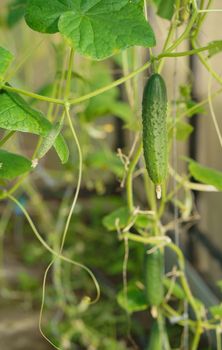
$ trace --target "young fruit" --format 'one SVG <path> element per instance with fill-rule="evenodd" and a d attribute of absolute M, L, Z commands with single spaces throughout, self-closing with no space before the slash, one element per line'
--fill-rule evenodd
<path fill-rule="evenodd" d="M 151 179 L 156 186 L 157 198 L 161 198 L 161 184 L 165 181 L 167 174 L 167 124 L 166 120 L 167 114 L 167 93 L 165 83 L 160 74 L 154 73 L 148 80 L 144 89 L 142 105 L 143 136 L 143 145 L 145 162 L 148 173 Z"/>
<path fill-rule="evenodd" d="M 152 326 L 148 345 L 147 350 L 163 350 L 161 334 L 158 323 L 159 322 L 155 321 Z"/>
<path fill-rule="evenodd" d="M 146 253 L 153 247 L 149 245 L 146 249 L 144 261 L 144 275 L 145 291 L 147 302 L 150 306 L 158 306 L 162 303 L 164 296 L 163 276 L 164 262 L 164 257 L 162 252 L 159 248 L 150 253 Z"/>
<path fill-rule="evenodd" d="M 148 345 L 147 350 L 157 350 L 170 349 L 170 346 L 168 337 L 164 321 L 161 325 L 160 325 L 158 321 L 155 321 L 152 326 Z M 162 327 L 162 329 L 159 328 Z"/>

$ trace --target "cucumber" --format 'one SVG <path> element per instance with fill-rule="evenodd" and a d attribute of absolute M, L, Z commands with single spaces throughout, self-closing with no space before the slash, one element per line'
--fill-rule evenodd
<path fill-rule="evenodd" d="M 142 108 L 143 134 L 143 146 L 145 162 L 149 176 L 156 187 L 157 198 L 161 198 L 161 184 L 163 184 L 167 176 L 167 127 L 167 123 L 166 119 L 167 115 L 167 93 L 165 83 L 160 74 L 154 73 L 148 80 L 145 86 L 143 95 Z"/>
<path fill-rule="evenodd" d="M 161 335 L 161 334 L 158 323 L 159 322 L 155 321 L 152 326 L 151 331 L 150 338 L 149 336 L 149 341 L 148 345 L 147 350 L 163 350 Z"/>
<path fill-rule="evenodd" d="M 164 320 L 161 326 L 160 325 L 158 321 L 155 321 L 152 326 L 151 331 L 151 333 L 149 338 L 148 347 L 147 346 L 146 350 L 161 350 L 170 349 L 170 345 L 167 333 L 165 326 L 165 324 Z M 162 327 L 162 335 L 161 332 L 160 327 Z"/>
<path fill-rule="evenodd" d="M 145 251 L 144 264 L 144 274 L 145 294 L 148 305 L 153 306 L 158 306 L 162 303 L 164 296 L 163 276 L 164 262 L 164 257 L 162 251 L 159 250 L 161 249 L 158 249 L 148 255 Z M 146 251 L 152 248 L 152 246 L 149 246 L 146 250 Z"/>

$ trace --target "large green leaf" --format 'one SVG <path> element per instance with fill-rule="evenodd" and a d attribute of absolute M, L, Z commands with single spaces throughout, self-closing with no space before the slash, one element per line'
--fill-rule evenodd
<path fill-rule="evenodd" d="M 147 47 L 151 47 L 155 45 L 155 37 L 152 29 L 145 19 L 140 2 L 128 0 L 49 0 L 29 0 L 25 17 L 28 25 L 33 29 L 40 32 L 53 33 L 58 31 L 66 38 L 68 42 L 75 50 L 84 55 L 96 59 L 103 59 L 112 55 L 121 50 L 135 45 Z"/>
<path fill-rule="evenodd" d="M 8 6 L 8 11 L 7 22 L 9 27 L 12 27 L 18 23 L 23 17 L 25 13 L 25 11 L 26 5 L 28 0 L 14 0 L 10 2 Z"/>
<path fill-rule="evenodd" d="M 7 50 L 2 47 L 0 47 L 0 82 L 4 76 L 4 75 L 8 68 L 14 58 L 14 56 Z"/>
<path fill-rule="evenodd" d="M 4 150 L 0 150 L 0 179 L 12 180 L 18 176 L 25 173 L 30 171 L 31 170 L 32 162 L 26 158 L 22 156 L 16 154 L 10 153 Z"/>
<path fill-rule="evenodd" d="M 196 180 L 201 182 L 205 184 L 211 185 L 215 187 L 219 190 L 222 191 L 222 172 L 220 172 L 214 169 L 206 167 L 192 160 L 190 160 L 189 166 L 189 170 L 191 174 Z"/>
<path fill-rule="evenodd" d="M 8 130 L 26 132 L 35 134 L 40 135 L 44 137 L 48 134 L 52 127 L 51 123 L 46 119 L 42 113 L 30 107 L 26 101 L 18 95 L 18 94 L 1 90 L 0 93 L 0 128 L 6 129 Z M 58 155 L 63 163 L 67 162 L 69 155 L 68 148 L 61 134 L 56 139 L 54 146 Z"/>
<path fill-rule="evenodd" d="M 69 11 L 73 9 L 73 0 L 29 0 L 26 10 L 25 19 L 29 27 L 36 31 L 46 33 L 55 33 L 59 31 L 58 26 L 58 22 L 60 17 L 64 12 Z M 79 0 L 75 1 L 79 4 Z"/>

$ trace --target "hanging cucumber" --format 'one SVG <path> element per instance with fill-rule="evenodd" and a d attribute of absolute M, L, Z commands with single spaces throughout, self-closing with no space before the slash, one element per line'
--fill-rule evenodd
<path fill-rule="evenodd" d="M 167 174 L 167 123 L 166 119 L 167 115 L 167 93 L 165 83 L 160 74 L 154 73 L 148 80 L 144 89 L 142 105 L 143 134 L 143 145 L 145 162 L 148 173 L 151 179 L 156 186 L 157 199 L 161 199 L 161 186 L 165 181 Z"/>
<path fill-rule="evenodd" d="M 162 341 L 161 334 L 158 323 L 159 322 L 155 321 L 152 326 L 148 345 L 147 350 L 163 350 L 163 346 Z"/>
<path fill-rule="evenodd" d="M 152 246 L 147 246 L 144 259 L 144 277 L 145 291 L 147 302 L 150 306 L 158 306 L 162 303 L 164 296 L 163 276 L 164 264 L 164 257 L 162 251 L 159 249 L 157 249 L 151 253 L 147 253 L 147 250 L 151 250 Z"/>
<path fill-rule="evenodd" d="M 170 349 L 170 346 L 168 337 L 164 322 L 160 325 L 158 321 L 155 321 L 152 326 L 150 335 L 149 340 L 148 346 L 146 350 L 161 350 Z"/>

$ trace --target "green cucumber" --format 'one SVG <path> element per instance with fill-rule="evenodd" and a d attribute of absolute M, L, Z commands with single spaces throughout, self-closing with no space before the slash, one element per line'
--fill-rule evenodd
<path fill-rule="evenodd" d="M 165 83 L 160 74 L 154 73 L 148 80 L 144 89 L 142 105 L 143 136 L 143 148 L 146 167 L 150 178 L 156 186 L 157 198 L 161 198 L 161 186 L 166 179 L 167 175 L 167 125 L 167 93 Z"/>
<path fill-rule="evenodd" d="M 159 350 L 170 349 L 170 345 L 166 329 L 164 319 L 160 324 L 156 319 L 153 324 L 151 328 L 151 333 L 150 333 L 148 345 L 147 350 Z"/>
<path fill-rule="evenodd" d="M 144 274 L 145 294 L 148 305 L 153 306 L 159 306 L 162 302 L 164 298 L 163 273 L 164 271 L 164 257 L 162 251 L 159 249 L 155 249 L 153 252 L 149 253 L 149 250 L 152 249 L 152 246 L 147 246 L 144 259 Z M 147 252 L 148 249 L 148 254 Z"/>
<path fill-rule="evenodd" d="M 163 350 L 161 334 L 158 323 L 159 322 L 155 321 L 152 326 L 151 331 L 150 338 L 149 336 L 149 341 L 148 345 L 147 350 Z"/>

